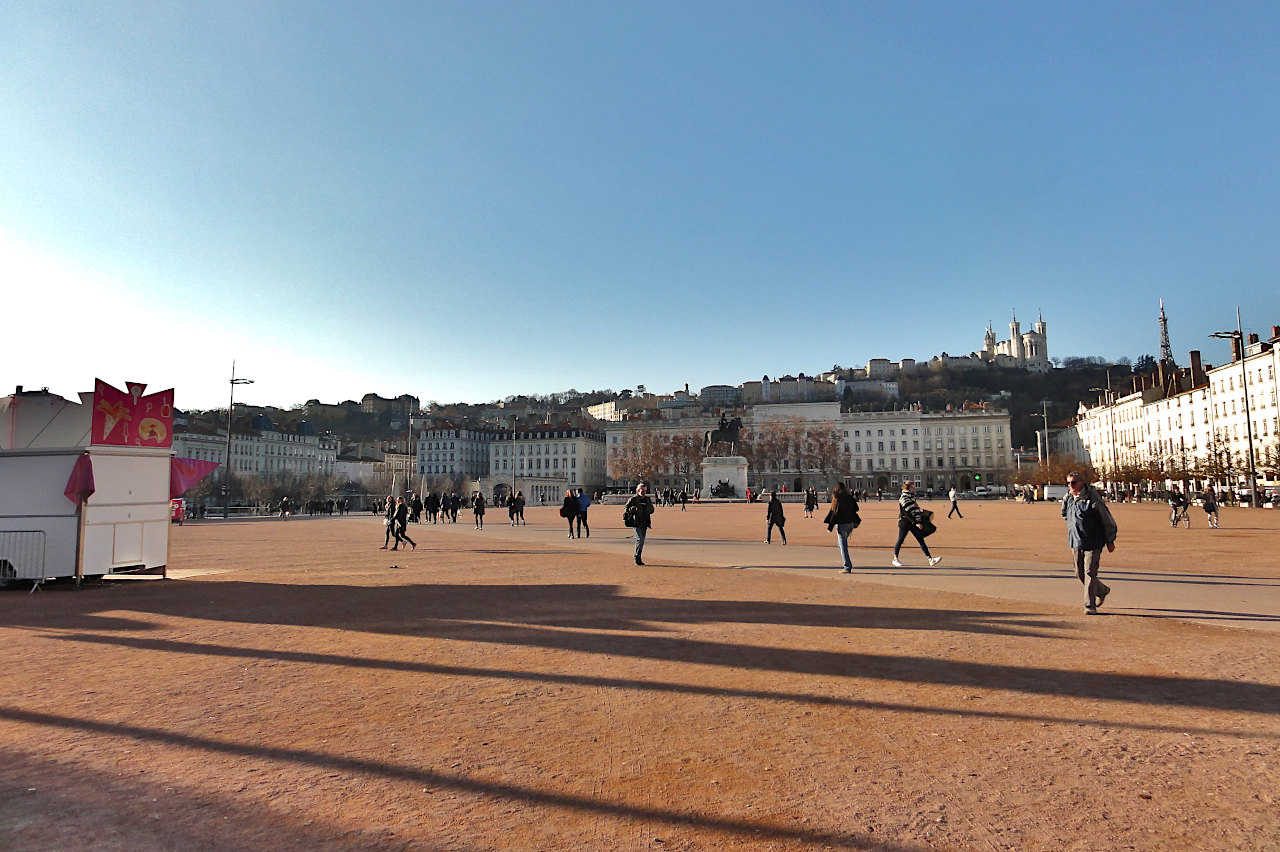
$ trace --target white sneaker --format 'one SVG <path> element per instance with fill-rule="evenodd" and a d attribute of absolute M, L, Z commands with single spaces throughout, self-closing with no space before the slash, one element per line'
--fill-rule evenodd
<path fill-rule="evenodd" d="M 941 561 L 941 557 L 930 557 L 928 561 L 930 566 L 934 566 Z"/>
<path fill-rule="evenodd" d="M 892 567 L 903 567 L 902 564 L 897 557 L 894 557 L 891 562 Z"/>

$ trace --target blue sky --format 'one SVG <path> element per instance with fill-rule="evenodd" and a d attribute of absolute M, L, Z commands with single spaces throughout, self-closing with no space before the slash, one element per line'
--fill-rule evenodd
<path fill-rule="evenodd" d="M 1210 363 L 1225 361 L 1226 345 L 1205 335 L 1234 326 L 1239 303 L 1247 330 L 1266 335 L 1280 320 L 1280 49 L 1280 5 L 1271 3 L 701 2 L 54 3 L 11 0 L 0 7 L 0 302 L 6 322 L 0 393 L 20 384 L 70 395 L 101 379 L 176 388 L 179 408 L 225 407 L 231 363 L 256 383 L 237 392 L 242 401 L 276 405 L 411 393 L 425 400 L 484 402 L 513 394 L 637 386 L 662 392 L 867 362 L 977 350 L 989 320 L 1004 338 L 1013 309 L 1026 327 L 1043 312 L 1052 356 L 1158 354 L 1158 299 L 1165 299 L 1175 357 L 1200 347 Z"/>

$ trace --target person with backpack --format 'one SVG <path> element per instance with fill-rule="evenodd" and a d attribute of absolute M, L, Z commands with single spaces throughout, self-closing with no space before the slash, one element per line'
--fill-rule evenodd
<path fill-rule="evenodd" d="M 643 566 L 642 555 L 647 533 L 652 526 L 652 517 L 654 510 L 654 505 L 648 494 L 648 489 L 646 483 L 640 483 L 636 488 L 636 494 L 629 499 L 624 509 L 624 525 L 633 529 L 636 542 L 635 546 L 634 561 L 637 566 Z"/>

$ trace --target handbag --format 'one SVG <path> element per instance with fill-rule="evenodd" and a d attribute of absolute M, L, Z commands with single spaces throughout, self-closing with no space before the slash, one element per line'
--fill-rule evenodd
<path fill-rule="evenodd" d="M 938 530 L 936 526 L 931 520 L 926 519 L 921 526 L 921 530 L 920 533 L 922 538 L 928 537 Z"/>

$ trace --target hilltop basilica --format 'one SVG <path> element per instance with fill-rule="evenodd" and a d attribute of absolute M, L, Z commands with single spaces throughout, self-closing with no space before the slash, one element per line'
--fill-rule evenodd
<path fill-rule="evenodd" d="M 1009 326 L 1009 339 L 999 341 L 990 323 L 986 328 L 982 350 L 965 356 L 950 356 L 945 352 L 931 359 L 931 363 L 943 363 L 958 366 L 979 362 L 996 366 L 1013 367 L 1036 372 L 1047 372 L 1052 369 L 1047 350 L 1047 327 L 1041 315 L 1033 325 L 1032 330 L 1023 333 L 1015 312 Z"/>

